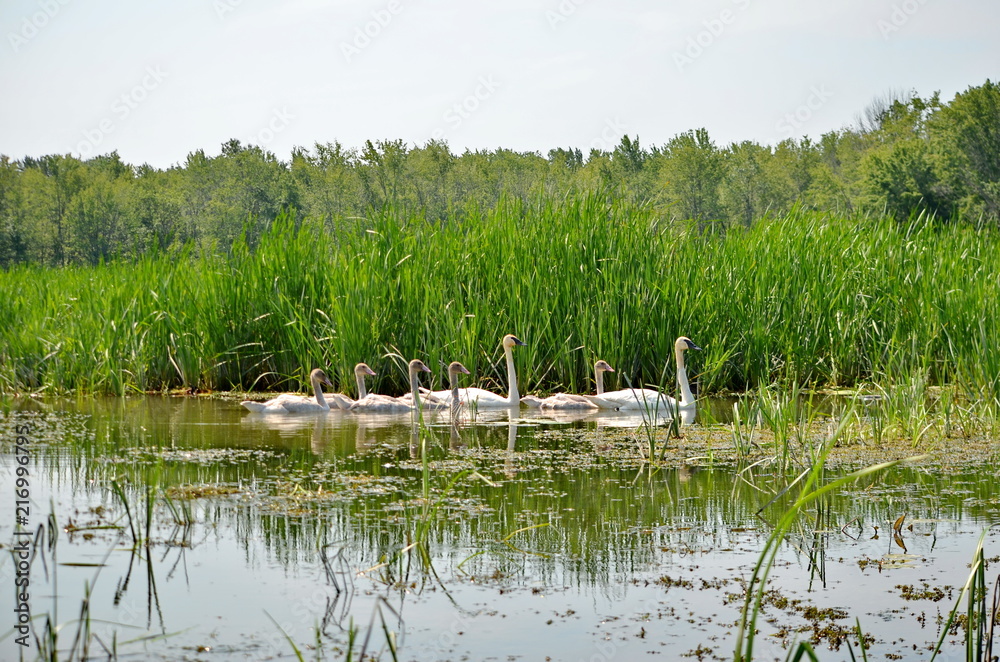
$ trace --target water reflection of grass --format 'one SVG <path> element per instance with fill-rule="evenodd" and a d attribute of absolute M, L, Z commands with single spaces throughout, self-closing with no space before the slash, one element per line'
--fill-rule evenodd
<path fill-rule="evenodd" d="M 802 477 L 800 492 L 779 516 L 753 570 L 746 589 L 746 598 L 740 619 L 733 662 L 748 662 L 754 660 L 753 651 L 758 627 L 757 623 L 767 592 L 768 584 L 767 579 L 780 547 L 793 526 L 807 506 L 823 500 L 824 496 L 896 465 L 895 461 L 863 468 L 831 481 L 826 480 L 826 459 L 828 452 L 844 429 L 844 417 L 840 426 L 820 448 L 818 453 L 813 457 L 811 467 L 784 490 L 779 495 L 796 485 Z M 801 644 L 789 654 L 800 660 L 804 655 L 817 660 L 808 644 Z M 763 507 L 766 508 L 776 501 L 777 497 Z"/>

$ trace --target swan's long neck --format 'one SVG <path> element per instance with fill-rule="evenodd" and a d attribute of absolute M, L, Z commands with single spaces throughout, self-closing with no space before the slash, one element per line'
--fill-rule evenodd
<path fill-rule="evenodd" d="M 457 414 L 461 405 L 457 374 L 450 374 L 451 396 L 451 411 L 453 416 Z"/>
<path fill-rule="evenodd" d="M 520 400 L 515 366 L 511 347 L 505 347 L 505 355 L 507 367 L 509 386 L 509 395 L 508 400 L 511 405 L 519 404 Z"/>
<path fill-rule="evenodd" d="M 358 390 L 358 400 L 365 398 L 367 396 L 367 392 L 364 374 L 359 373 L 356 374 L 356 378 Z"/>
<path fill-rule="evenodd" d="M 419 381 L 417 371 L 411 368 L 409 372 L 410 380 L 410 386 L 415 409 L 421 409 L 421 404 L 419 390 Z"/>
<path fill-rule="evenodd" d="M 596 395 L 602 395 L 604 392 L 603 370 L 599 370 L 595 368 Z"/>
<path fill-rule="evenodd" d="M 694 404 L 695 400 L 691 390 L 686 372 L 686 363 L 683 349 L 679 348 L 675 348 L 677 368 L 677 380 L 681 393 L 681 398 L 680 405 L 683 406 Z"/>
<path fill-rule="evenodd" d="M 312 383 L 317 403 L 322 409 L 329 409 L 329 406 L 324 396 L 322 388 L 322 383 L 318 377 L 313 377 Z"/>

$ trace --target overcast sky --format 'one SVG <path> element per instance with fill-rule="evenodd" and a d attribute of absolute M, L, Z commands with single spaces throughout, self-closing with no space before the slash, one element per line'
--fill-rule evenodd
<path fill-rule="evenodd" d="M 170 167 L 198 148 L 214 156 L 230 137 L 261 145 L 286 161 L 293 146 L 336 141 L 355 148 L 368 139 L 397 139 L 419 146 L 436 137 L 447 141 L 453 152 L 502 147 L 545 154 L 552 147 L 613 148 L 623 134 L 638 135 L 643 146 L 661 145 L 678 133 L 704 126 L 720 147 L 743 139 L 772 144 L 786 137 L 814 136 L 848 125 L 873 98 L 892 89 L 913 90 L 924 96 L 940 90 L 945 101 L 966 88 L 1000 77 L 1000 3 L 996 0 L 713 0 L 705 2 L 574 0 L 480 2 L 447 0 L 377 0 L 361 2 L 326 2 L 319 0 L 130 0 L 0 0 L 0 153 L 16 158 L 61 152 L 86 157 L 117 150 L 128 163 Z"/>

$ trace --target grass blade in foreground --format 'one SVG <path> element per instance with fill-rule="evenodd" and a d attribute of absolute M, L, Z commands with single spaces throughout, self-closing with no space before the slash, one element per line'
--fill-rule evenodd
<path fill-rule="evenodd" d="M 985 564 L 983 553 L 983 545 L 987 531 L 985 529 L 980 537 L 974 555 L 969 576 L 945 622 L 941 627 L 941 636 L 930 659 L 931 662 L 937 658 L 954 622 L 957 620 L 963 597 L 967 598 L 966 645 L 965 662 L 981 662 L 985 659 L 983 655 L 986 622 L 989 617 L 986 601 Z"/>
<path fill-rule="evenodd" d="M 803 508 L 825 495 L 862 478 L 885 470 L 906 461 L 916 461 L 919 457 L 882 463 L 853 472 L 821 487 L 815 487 L 824 466 L 827 455 L 833 443 L 827 443 L 822 451 L 817 457 L 803 487 L 802 494 L 781 518 L 767 541 L 755 567 L 748 585 L 746 600 L 741 615 L 734 656 L 735 662 L 751 662 L 753 658 L 753 650 L 757 620 L 766 591 L 767 578 L 783 540 Z M 841 434 L 849 418 L 844 416 L 840 425 L 831 438 L 831 442 Z"/>

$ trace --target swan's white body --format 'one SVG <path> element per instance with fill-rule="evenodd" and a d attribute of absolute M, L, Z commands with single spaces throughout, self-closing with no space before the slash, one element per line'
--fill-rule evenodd
<path fill-rule="evenodd" d="M 265 402 L 259 402 L 247 400 L 240 403 L 251 412 L 267 414 L 312 413 L 330 411 L 330 406 L 323 395 L 322 386 L 324 384 L 332 387 L 332 383 L 322 369 L 314 369 L 310 374 L 310 380 L 314 393 L 314 398 L 297 394 L 285 393 Z"/>
<path fill-rule="evenodd" d="M 411 388 L 411 394 L 398 398 L 376 394 L 368 394 L 350 406 L 350 411 L 377 412 L 394 412 L 409 411 L 421 406 L 426 409 L 443 408 L 448 406 L 440 403 L 423 403 L 419 397 L 415 400 L 412 396 L 412 393 L 419 393 L 419 372 L 430 372 L 429 368 L 419 359 L 415 359 L 409 362 L 408 370 Z"/>
<path fill-rule="evenodd" d="M 365 379 L 366 376 L 373 376 L 377 374 L 365 363 L 357 363 L 354 369 L 358 393 L 358 400 L 365 398 L 368 394 Z M 349 410 L 357 401 L 344 394 L 329 394 L 329 398 L 340 410 Z"/>
<path fill-rule="evenodd" d="M 633 410 L 642 410 L 670 416 L 676 413 L 695 409 L 696 404 L 687 378 L 684 352 L 689 349 L 702 349 L 685 337 L 680 337 L 675 342 L 675 355 L 677 367 L 677 380 L 681 395 L 680 401 L 663 393 L 650 389 L 624 389 L 595 396 L 585 396 L 589 400 L 602 409 Z"/>
<path fill-rule="evenodd" d="M 520 401 L 516 371 L 512 351 L 513 346 L 525 346 L 526 344 L 513 335 L 509 334 L 502 339 L 508 375 L 509 392 L 506 397 L 481 388 L 471 387 L 458 389 L 458 396 L 460 405 L 477 408 L 477 410 L 511 408 L 519 407 Z M 455 395 L 455 388 L 451 390 L 433 391 L 428 394 L 436 400 L 450 405 Z"/>
<path fill-rule="evenodd" d="M 588 396 L 574 394 L 560 393 L 544 398 L 539 398 L 535 396 L 526 396 L 520 401 L 528 407 L 535 407 L 545 410 L 599 410 L 599 405 L 591 401 Z M 607 371 L 614 372 L 613 368 L 605 361 L 599 359 L 594 366 L 596 390 L 597 397 L 604 394 L 603 373 Z"/>

